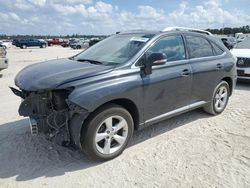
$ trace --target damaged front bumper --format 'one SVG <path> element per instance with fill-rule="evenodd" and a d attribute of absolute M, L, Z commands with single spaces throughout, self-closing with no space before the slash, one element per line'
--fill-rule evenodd
<path fill-rule="evenodd" d="M 25 117 L 29 117 L 30 121 L 31 134 L 36 135 L 41 133 L 47 136 L 45 137 L 63 146 L 75 145 L 80 147 L 80 140 L 82 123 L 87 116 L 88 115 L 88 111 L 74 104 L 67 99 L 71 91 L 69 90 L 58 90 L 38 92 L 33 92 L 21 91 L 14 88 L 11 88 L 14 94 L 15 94 L 23 99 L 20 105 L 19 110 L 19 114 Z M 77 121 L 73 119 L 78 119 Z"/>

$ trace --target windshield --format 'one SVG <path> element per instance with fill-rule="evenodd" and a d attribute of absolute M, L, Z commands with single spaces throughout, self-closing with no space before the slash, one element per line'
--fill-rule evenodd
<path fill-rule="evenodd" d="M 110 37 L 96 44 L 90 48 L 74 57 L 75 60 L 80 61 L 98 62 L 99 64 L 110 65 L 116 65 L 125 63 L 135 55 L 153 36 L 152 34 L 148 35 L 142 34 L 119 34 Z"/>
<path fill-rule="evenodd" d="M 239 42 L 235 48 L 238 49 L 250 49 L 250 37 L 246 37 L 243 41 Z"/>

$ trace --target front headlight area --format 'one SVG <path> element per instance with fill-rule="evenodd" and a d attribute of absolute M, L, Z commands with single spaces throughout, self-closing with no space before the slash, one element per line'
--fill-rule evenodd
<path fill-rule="evenodd" d="M 237 60 L 237 65 L 236 63 L 237 67 L 244 67 L 245 62 L 245 58 L 238 57 Z"/>
<path fill-rule="evenodd" d="M 19 114 L 22 116 L 28 117 L 36 122 L 33 126 L 37 126 L 35 129 L 37 134 L 41 133 L 45 134 L 48 139 L 52 140 L 61 145 L 65 146 L 70 144 L 69 122 L 71 117 L 73 113 L 69 107 L 67 103 L 68 97 L 72 90 L 50 90 L 52 91 L 30 92 L 26 92 L 24 99 L 19 108 Z"/>

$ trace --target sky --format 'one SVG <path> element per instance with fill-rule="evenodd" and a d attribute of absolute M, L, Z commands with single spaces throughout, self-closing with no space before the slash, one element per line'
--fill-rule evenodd
<path fill-rule="evenodd" d="M 94 35 L 111 34 L 120 31 L 139 29 L 156 30 L 161 30 L 167 27 L 175 26 L 188 27 L 192 27 L 202 29 L 213 28 L 232 27 L 250 25 L 250 0 L 169 0 L 97 0 L 7 0 L 0 0 L 0 34 L 19 34 L 48 35 L 87 34 L 96 34 Z"/>

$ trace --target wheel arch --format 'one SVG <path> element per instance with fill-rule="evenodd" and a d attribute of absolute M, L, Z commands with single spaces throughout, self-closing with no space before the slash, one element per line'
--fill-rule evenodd
<path fill-rule="evenodd" d="M 221 80 L 223 81 L 226 81 L 228 83 L 230 91 L 230 97 L 232 95 L 233 87 L 233 80 L 229 77 L 225 77 Z"/>
<path fill-rule="evenodd" d="M 118 105 L 124 108 L 131 114 L 134 124 L 134 128 L 136 131 L 139 127 L 139 112 L 138 108 L 134 102 L 132 100 L 124 98 L 120 98 L 118 99 L 114 99 L 104 103 L 95 108 L 94 110 L 89 113 L 87 113 L 83 115 L 76 115 L 70 120 L 70 124 L 71 140 L 73 144 L 79 148 L 82 148 L 80 139 L 81 140 L 84 136 L 85 126 L 92 117 L 92 116 L 95 112 L 99 110 L 105 106 L 109 105 L 114 104 Z M 79 122 L 81 122 L 80 125 L 79 127 Z"/>
<path fill-rule="evenodd" d="M 139 120 L 140 116 L 138 108 L 135 103 L 131 100 L 126 98 L 121 98 L 117 99 L 114 99 L 104 103 L 100 105 L 95 109 L 90 113 L 92 113 L 96 111 L 104 106 L 111 104 L 115 104 L 120 106 L 126 109 L 131 115 L 133 119 L 134 124 L 134 128 L 137 129 L 138 129 L 139 124 Z"/>

